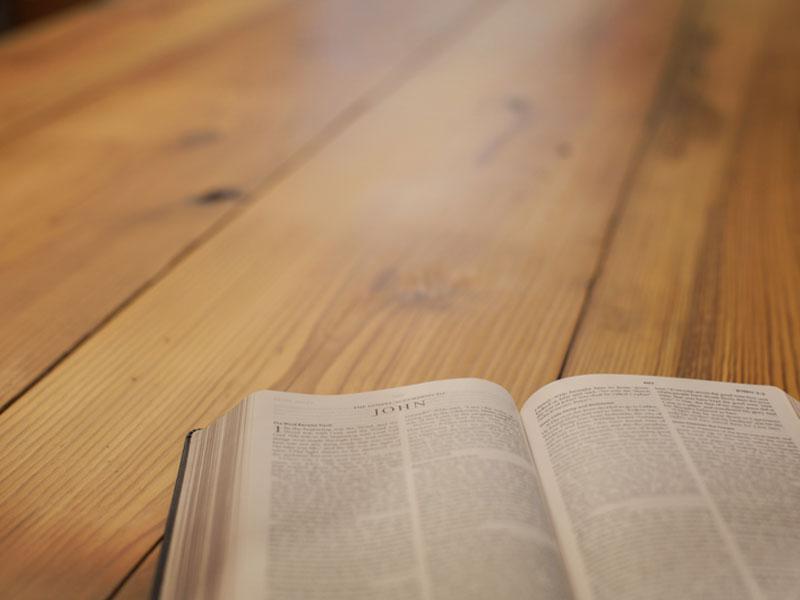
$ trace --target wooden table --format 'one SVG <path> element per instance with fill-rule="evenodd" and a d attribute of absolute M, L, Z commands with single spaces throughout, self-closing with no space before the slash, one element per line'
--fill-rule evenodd
<path fill-rule="evenodd" d="M 4 598 L 142 598 L 148 593 L 184 432 L 213 420 L 254 388 L 326 393 L 372 389 L 454 376 L 482 376 L 506 386 L 519 400 L 555 377 L 586 372 L 651 373 L 775 384 L 798 396 L 800 380 L 800 6 L 796 0 L 708 0 L 700 2 L 473 0 L 119 0 L 94 5 L 0 40 L 0 457 L 0 595 Z"/>

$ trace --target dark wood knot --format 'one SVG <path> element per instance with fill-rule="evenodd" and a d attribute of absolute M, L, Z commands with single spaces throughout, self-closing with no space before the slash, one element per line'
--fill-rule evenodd
<path fill-rule="evenodd" d="M 216 187 L 208 190 L 194 197 L 193 202 L 200 205 L 214 204 L 226 201 L 234 200 L 242 198 L 244 195 L 243 191 L 237 188 L 231 187 Z"/>

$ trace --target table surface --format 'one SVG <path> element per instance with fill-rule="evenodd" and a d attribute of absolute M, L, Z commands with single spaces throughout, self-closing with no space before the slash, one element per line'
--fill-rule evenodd
<path fill-rule="evenodd" d="M 555 377 L 594 372 L 658 374 L 775 384 L 798 396 L 800 379 L 800 6 L 796 0 L 708 0 L 697 2 L 474 0 L 118 0 L 95 4 L 0 40 L 0 510 L 0 596 L 10 598 L 142 598 L 150 586 L 184 433 L 213 420 L 254 389 L 267 388 L 326 393 L 367 390 L 441 378 L 477 375 L 503 384 L 519 401 Z"/>

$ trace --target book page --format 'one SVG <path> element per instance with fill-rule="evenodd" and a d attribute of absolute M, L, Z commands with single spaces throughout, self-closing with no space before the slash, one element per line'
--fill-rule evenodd
<path fill-rule="evenodd" d="M 242 596 L 267 588 L 267 597 L 335 600 L 384 599 L 564 599 L 570 597 L 566 576 L 515 404 L 503 388 L 483 380 L 464 379 L 430 383 L 376 392 L 338 396 L 320 396 L 261 391 L 248 400 L 254 414 L 253 436 L 245 469 L 249 474 L 246 543 L 247 552 L 240 552 L 238 585 Z"/>
<path fill-rule="evenodd" d="M 602 375 L 573 377 L 543 387 L 524 404 L 522 416 L 577 597 L 582 600 L 680 598 L 684 600 L 785 599 L 800 597 L 800 421 L 781 390 L 773 387 L 654 377 Z"/>
<path fill-rule="evenodd" d="M 162 551 L 168 554 L 162 579 L 156 578 L 157 591 L 159 599 L 188 598 L 199 600 L 216 597 L 219 589 L 225 589 L 233 570 L 227 566 L 239 564 L 237 553 L 241 548 L 240 539 L 236 534 L 242 530 L 239 520 L 241 495 L 237 492 L 241 486 L 241 449 L 245 441 L 247 418 L 247 402 L 238 405 L 215 421 L 206 429 L 193 431 L 190 435 L 191 441 L 186 449 L 184 471 L 176 483 L 177 507 L 173 515 L 174 523 L 166 533 Z"/>

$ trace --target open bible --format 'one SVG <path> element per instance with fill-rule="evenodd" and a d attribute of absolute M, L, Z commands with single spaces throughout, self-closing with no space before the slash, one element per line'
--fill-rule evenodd
<path fill-rule="evenodd" d="M 497 384 L 477 379 L 454 379 L 360 394 L 329 396 L 259 391 L 206 428 L 188 435 L 153 594 L 160 599 L 252 598 L 329 600 L 393 599 L 577 599 L 785 600 L 800 598 L 800 419 L 793 402 L 780 388 L 671 378 L 593 374 L 555 381 L 532 394 L 519 413 L 509 393 Z"/>

